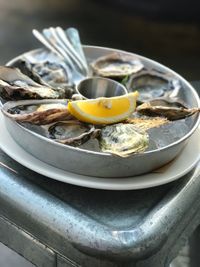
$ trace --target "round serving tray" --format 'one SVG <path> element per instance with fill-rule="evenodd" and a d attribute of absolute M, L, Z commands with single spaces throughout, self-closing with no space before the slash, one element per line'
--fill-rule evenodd
<path fill-rule="evenodd" d="M 190 137 L 196 129 L 200 120 L 200 116 L 198 115 L 192 117 L 190 127 L 186 134 L 177 140 L 173 139 L 164 147 L 138 154 L 134 154 L 126 158 L 122 158 L 108 154 L 74 147 L 60 144 L 46 138 L 25 128 L 9 118 L 5 117 L 5 123 L 8 130 L 17 143 L 26 151 L 42 161 L 57 168 L 67 171 L 79 174 L 98 177 L 111 177 L 115 178 L 120 177 L 128 177 L 146 173 L 162 166 L 175 158 L 181 151 Z M 185 102 L 191 107 L 200 107 L 200 102 L 197 93 L 189 83 L 179 75 L 162 65 L 156 62 L 141 56 L 114 49 L 90 46 L 85 46 L 84 49 L 86 57 L 89 62 L 101 56 L 103 56 L 112 52 L 119 52 L 125 55 L 132 55 L 142 61 L 144 65 L 162 72 L 167 72 L 179 79 L 182 85 L 181 92 Z M 14 59 L 7 64 L 11 66 L 20 58 L 28 55 L 32 57 L 40 57 L 41 54 L 47 53 L 47 51 L 42 49 L 31 51 Z"/>

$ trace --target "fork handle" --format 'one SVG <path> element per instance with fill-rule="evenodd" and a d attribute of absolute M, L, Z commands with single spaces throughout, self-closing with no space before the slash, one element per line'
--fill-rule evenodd
<path fill-rule="evenodd" d="M 87 61 L 84 54 L 81 44 L 79 34 L 77 29 L 71 27 L 71 28 L 66 29 L 66 31 L 65 32 L 68 38 L 72 44 L 72 45 L 75 49 L 81 58 L 83 63 L 86 67 L 88 70 Z"/>
<path fill-rule="evenodd" d="M 85 64 L 85 63 L 77 52 L 76 50 L 67 37 L 65 32 L 64 31 L 61 27 L 57 27 L 54 31 L 56 34 L 57 39 L 60 44 L 62 47 L 68 54 L 79 68 L 84 74 L 87 74 L 88 70 L 87 64 Z"/>

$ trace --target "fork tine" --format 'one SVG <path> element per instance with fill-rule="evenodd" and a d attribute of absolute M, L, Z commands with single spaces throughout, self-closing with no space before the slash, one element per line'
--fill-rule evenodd
<path fill-rule="evenodd" d="M 66 55 L 61 52 L 58 48 L 54 46 L 52 42 L 50 42 L 48 38 L 44 37 L 46 36 L 42 34 L 37 30 L 35 29 L 34 28 L 32 32 L 35 37 L 45 46 L 51 51 L 55 53 L 58 56 L 63 59 L 66 59 L 65 57 L 67 57 Z M 70 59 L 67 59 L 67 61 L 68 65 L 73 69 L 73 64 Z M 46 34 L 49 36 L 47 33 Z"/>
<path fill-rule="evenodd" d="M 42 33 L 34 29 L 33 32 L 34 36 L 41 42 L 49 49 L 64 59 L 69 65 L 72 70 L 78 69 L 82 74 L 87 75 L 88 75 L 88 68 L 87 63 L 84 62 L 81 57 L 76 51 L 70 42 L 67 38 L 65 32 L 59 27 L 55 28 L 51 27 L 47 29 L 43 29 Z"/>
<path fill-rule="evenodd" d="M 33 29 L 32 32 L 33 34 L 36 38 L 37 39 L 45 46 L 51 51 L 52 51 L 60 57 L 63 58 L 63 56 L 54 48 L 55 47 L 51 45 L 39 31 L 35 29 Z"/>

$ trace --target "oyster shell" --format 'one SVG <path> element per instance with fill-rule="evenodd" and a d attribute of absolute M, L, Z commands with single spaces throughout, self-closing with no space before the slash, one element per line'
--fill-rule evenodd
<path fill-rule="evenodd" d="M 73 119 L 72 115 L 69 112 L 67 108 L 67 101 L 65 100 L 34 100 L 36 101 L 29 100 L 26 100 L 22 101 L 16 101 L 8 102 L 3 106 L 2 111 L 6 116 L 18 122 L 22 122 L 24 123 L 26 122 L 37 125 L 43 125 L 48 124 L 62 120 L 69 120 Z"/>
<path fill-rule="evenodd" d="M 135 91 L 136 90 L 139 92 L 138 103 L 142 103 L 147 102 L 153 99 L 163 97 L 167 97 L 170 92 L 174 91 L 178 92 L 180 90 L 181 86 L 181 85 L 180 81 L 171 76 L 172 75 L 165 74 L 155 70 L 144 70 L 139 73 L 133 74 L 128 81 L 126 85 L 127 88 L 129 92 Z"/>
<path fill-rule="evenodd" d="M 85 124 L 77 120 L 71 120 L 69 121 L 60 121 L 49 126 L 47 130 L 48 134 L 47 133 L 47 137 L 56 141 L 57 142 L 68 145 L 79 146 L 88 141 L 91 137 L 95 138 L 100 130 L 96 130 L 94 126 L 92 125 Z"/>
<path fill-rule="evenodd" d="M 137 153 L 142 152 L 148 147 L 149 142 L 149 138 L 147 133 L 133 124 L 129 124 L 117 123 L 119 124 L 110 125 L 105 127 L 101 130 L 100 137 L 100 147 L 103 152 L 106 152 L 111 153 L 117 155 L 121 157 L 126 157 L 133 153 Z"/>
<path fill-rule="evenodd" d="M 52 61 L 48 60 L 48 57 L 46 60 L 40 61 L 36 59 L 34 61 L 30 59 L 28 57 L 23 59 L 23 58 L 15 62 L 14 66 L 20 69 L 22 73 L 23 73 L 32 79 L 36 82 L 53 88 L 57 91 L 62 90 L 64 90 L 65 94 L 64 97 L 67 98 L 71 98 L 71 95 L 75 92 L 73 91 L 71 82 L 68 80 L 72 78 L 70 77 L 69 76 L 69 71 L 66 64 L 63 62 L 56 62 L 56 60 Z"/>
<path fill-rule="evenodd" d="M 22 73 L 19 69 L 10 67 L 1 66 L 0 69 L 0 97 L 5 100 L 31 99 L 39 99 L 50 98 L 48 99 L 64 98 L 64 90 L 55 91 L 53 88 L 37 83 L 27 76 Z"/>
<path fill-rule="evenodd" d="M 144 115 L 151 116 L 161 116 L 166 118 L 170 120 L 177 120 L 185 118 L 194 114 L 200 112 L 200 109 L 198 108 L 190 108 L 180 107 L 175 106 L 172 104 L 170 105 L 170 103 L 169 102 L 167 106 L 158 105 L 158 100 L 155 100 L 155 102 L 153 101 L 147 102 L 141 105 L 136 108 L 136 111 Z"/>
<path fill-rule="evenodd" d="M 99 58 L 90 64 L 95 74 L 105 77 L 109 78 L 121 79 L 134 73 L 136 73 L 143 69 L 143 65 L 140 60 L 135 58 L 132 56 L 126 55 L 119 53 L 113 53 Z"/>
<path fill-rule="evenodd" d="M 98 135 L 100 130 L 95 128 L 93 125 L 85 124 L 77 120 L 72 117 L 67 108 L 66 100 L 25 100 L 23 101 L 16 101 L 8 102 L 3 106 L 2 110 L 3 114 L 16 121 L 23 124 L 22 125 L 26 128 L 43 136 L 63 144 L 77 146 L 81 145 L 87 141 L 91 138 L 96 138 Z"/>
<path fill-rule="evenodd" d="M 33 71 L 32 69 L 32 65 L 29 61 L 24 58 L 23 60 L 23 58 L 18 60 L 11 66 L 17 68 L 22 72 L 22 73 L 30 78 L 34 81 L 42 85 L 47 85 L 48 87 L 48 83 L 45 82 L 42 78 L 43 77 L 40 77 L 38 73 Z"/>
<path fill-rule="evenodd" d="M 148 102 L 145 103 L 150 103 L 152 107 L 153 106 L 163 106 L 171 108 L 171 107 L 182 108 L 187 109 L 187 107 L 185 103 L 183 101 L 174 99 L 169 96 L 166 97 L 154 99 Z"/>

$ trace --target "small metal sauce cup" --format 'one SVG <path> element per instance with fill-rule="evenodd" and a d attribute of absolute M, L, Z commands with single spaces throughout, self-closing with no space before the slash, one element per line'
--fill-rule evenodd
<path fill-rule="evenodd" d="M 95 99 L 101 97 L 111 97 L 123 95 L 128 93 L 126 87 L 121 84 L 120 83 L 113 80 L 107 78 L 97 77 L 93 77 L 91 78 L 87 78 L 79 82 L 76 87 L 76 93 L 81 96 L 82 96 L 83 99 Z"/>

